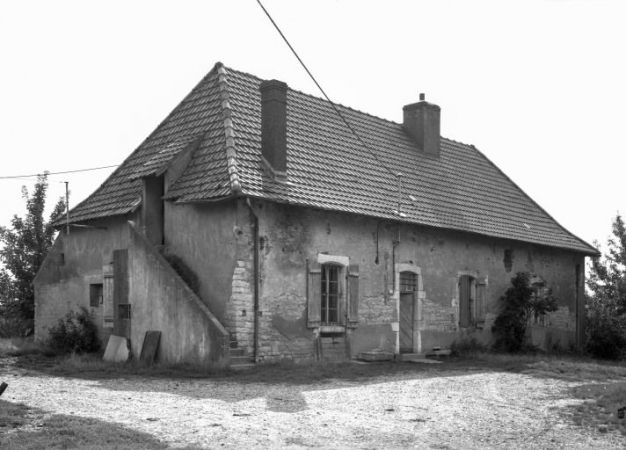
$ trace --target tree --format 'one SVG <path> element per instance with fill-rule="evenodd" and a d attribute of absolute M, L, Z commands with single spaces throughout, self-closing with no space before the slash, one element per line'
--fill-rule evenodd
<path fill-rule="evenodd" d="M 614 359 L 623 358 L 626 354 L 626 227 L 619 212 L 612 222 L 612 233 L 607 242 L 608 251 L 604 255 L 593 257 L 590 262 L 587 284 L 589 298 L 587 308 L 587 349 L 592 355 L 603 358 Z M 596 241 L 595 246 L 600 250 L 600 244 Z"/>
<path fill-rule="evenodd" d="M 3 317 L 10 316 L 25 323 L 32 322 L 34 318 L 34 294 L 33 281 L 45 257 L 53 242 L 55 231 L 51 223 L 62 215 L 65 209 L 65 203 L 63 199 L 59 199 L 52 212 L 47 222 L 43 219 L 48 185 L 47 173 L 39 176 L 31 196 L 26 188 L 22 186 L 22 194 L 26 204 L 27 213 L 24 218 L 14 215 L 10 227 L 0 227 L 0 262 L 5 266 L 0 269 L 0 306 Z"/>
<path fill-rule="evenodd" d="M 495 344 L 496 348 L 512 352 L 518 352 L 524 349 L 526 342 L 526 334 L 531 318 L 558 310 L 557 300 L 553 297 L 550 289 L 546 289 L 543 283 L 532 284 L 530 274 L 526 272 L 519 272 L 511 280 L 512 286 L 507 289 L 501 300 L 504 304 L 503 309 L 494 322 L 493 330 L 498 337 Z"/>

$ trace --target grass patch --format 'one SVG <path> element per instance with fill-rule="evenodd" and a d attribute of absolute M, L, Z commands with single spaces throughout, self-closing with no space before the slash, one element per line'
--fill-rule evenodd
<path fill-rule="evenodd" d="M 110 450 L 119 449 L 156 450 L 165 450 L 171 447 L 150 434 L 129 429 L 124 426 L 95 419 L 60 414 L 48 415 L 41 410 L 0 400 L 0 449 L 5 450 L 75 449 Z M 183 449 L 190 450 L 198 448 L 194 446 L 188 446 Z"/>
<path fill-rule="evenodd" d="M 111 379 L 130 376 L 167 378 L 207 378 L 233 375 L 235 371 L 222 365 L 206 366 L 187 364 L 157 364 L 147 365 L 137 360 L 116 363 L 104 361 L 100 352 L 91 354 L 73 354 L 57 357 L 46 362 L 41 355 L 34 355 L 23 358 L 18 362 L 18 366 L 32 370 L 39 370 L 51 375 L 92 379 Z"/>
<path fill-rule="evenodd" d="M 20 404 L 15 404 L 1 400 L 0 401 L 0 434 L 5 433 L 7 430 L 20 427 L 27 423 L 26 416 L 30 410 L 26 405 Z"/>
<path fill-rule="evenodd" d="M 34 342 L 32 336 L 27 338 L 0 338 L 0 357 L 12 357 L 39 354 L 49 354 L 50 352 L 46 347 Z"/>
<path fill-rule="evenodd" d="M 464 358 L 468 363 L 473 360 L 476 364 L 486 368 L 491 368 L 537 376 L 556 378 L 571 381 L 595 381 L 618 380 L 626 378 L 626 363 L 622 362 L 618 363 L 578 356 L 540 353 L 527 354 L 483 353 Z"/>
<path fill-rule="evenodd" d="M 626 437 L 626 418 L 619 419 L 617 413 L 618 408 L 626 407 L 626 382 L 622 382 L 595 384 L 589 384 L 576 387 L 571 390 L 574 397 L 584 400 L 583 403 L 574 407 L 572 413 L 574 422 L 580 426 L 593 428 L 601 432 L 617 431 Z"/>

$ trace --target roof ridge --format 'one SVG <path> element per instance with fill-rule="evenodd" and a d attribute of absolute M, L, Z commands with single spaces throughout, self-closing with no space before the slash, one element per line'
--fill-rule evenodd
<path fill-rule="evenodd" d="M 330 102 L 325 98 L 293 88 L 288 83 L 288 90 L 301 95 L 321 101 L 325 103 L 332 103 L 337 106 L 350 111 L 388 123 L 402 127 L 402 123 L 373 114 L 339 103 L 332 101 Z M 264 80 L 256 75 L 243 71 L 242 71 L 225 66 L 221 63 L 217 63 L 226 70 L 233 72 L 262 81 Z M 474 145 L 444 136 L 441 136 L 441 138 L 454 143 L 469 147 L 474 147 Z"/>
<path fill-rule="evenodd" d="M 288 90 L 314 99 L 319 100 L 325 103 L 331 103 L 342 108 L 367 116 L 387 122 L 392 124 L 401 125 L 400 123 L 363 111 L 344 105 L 344 104 L 335 102 L 331 100 L 330 102 L 326 99 L 315 95 L 304 92 L 298 89 L 292 88 L 287 82 Z M 228 67 L 224 66 L 224 68 L 230 71 L 234 72 L 250 77 L 258 79 L 260 81 L 264 81 L 264 79 L 259 77 L 256 75 Z"/>
<path fill-rule="evenodd" d="M 236 194 L 241 193 L 242 189 L 238 171 L 237 157 L 237 153 L 235 145 L 235 133 L 232 118 L 232 107 L 230 103 L 230 95 L 228 90 L 227 71 L 222 63 L 216 64 L 218 76 L 218 81 L 220 97 L 220 103 L 222 111 L 226 149 L 227 167 L 231 191 Z"/>

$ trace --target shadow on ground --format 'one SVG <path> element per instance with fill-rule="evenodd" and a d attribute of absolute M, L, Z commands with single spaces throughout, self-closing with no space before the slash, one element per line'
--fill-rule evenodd
<path fill-rule="evenodd" d="M 0 400 L 0 449 L 5 450 L 24 450 L 92 448 L 100 450 L 111 450 L 124 448 L 140 450 L 166 450 L 174 447 L 160 441 L 150 434 L 132 430 L 120 425 L 90 418 L 75 417 L 71 415 L 55 414 L 49 414 L 40 409 Z M 201 448 L 196 446 L 176 447 L 185 450 L 195 450 Z M 10 417 L 5 413 L 10 410 Z"/>

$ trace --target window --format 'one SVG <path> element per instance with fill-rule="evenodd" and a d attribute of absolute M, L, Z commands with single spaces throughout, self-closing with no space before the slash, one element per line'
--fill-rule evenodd
<path fill-rule="evenodd" d="M 321 271 L 321 322 L 326 325 L 332 325 L 339 324 L 339 303 L 341 292 L 339 278 L 340 267 L 335 265 L 323 264 Z"/>
<path fill-rule="evenodd" d="M 414 272 L 404 271 L 400 273 L 400 293 L 404 293 L 417 291 L 417 276 Z"/>
<path fill-rule="evenodd" d="M 103 284 L 90 284 L 90 307 L 99 307 L 103 302 Z"/>
<path fill-rule="evenodd" d="M 347 257 L 320 254 L 316 260 L 308 261 L 307 278 L 307 324 L 309 328 L 316 328 L 328 326 L 335 327 L 356 327 L 358 323 L 358 284 L 359 270 L 358 265 L 350 264 Z"/>
<path fill-rule="evenodd" d="M 531 280 L 532 296 L 531 294 L 532 302 L 536 304 L 540 299 L 549 293 L 544 280 L 538 277 L 534 277 Z M 549 326 L 548 316 L 542 312 L 538 314 L 534 314 L 531 320 L 533 325 L 542 326 Z"/>

